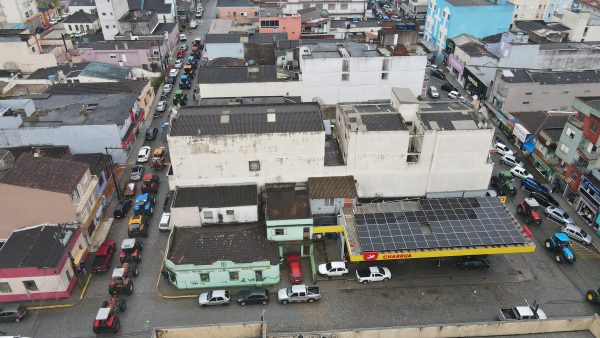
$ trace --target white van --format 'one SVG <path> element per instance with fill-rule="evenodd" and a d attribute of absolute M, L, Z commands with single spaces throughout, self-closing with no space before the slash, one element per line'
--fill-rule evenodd
<path fill-rule="evenodd" d="M 160 231 L 168 231 L 171 229 L 170 224 L 170 213 L 163 213 L 161 217 L 160 222 L 158 227 Z"/>

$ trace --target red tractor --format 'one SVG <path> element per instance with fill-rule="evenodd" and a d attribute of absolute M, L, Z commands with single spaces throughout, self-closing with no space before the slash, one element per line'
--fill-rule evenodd
<path fill-rule="evenodd" d="M 138 276 L 138 270 L 137 265 L 132 265 L 132 263 L 125 263 L 119 268 L 115 268 L 113 271 L 112 277 L 109 283 L 109 288 L 108 290 L 110 295 L 114 295 L 122 293 L 129 295 L 131 295 L 133 291 L 133 281 L 130 275 L 134 277 Z"/>
<path fill-rule="evenodd" d="M 540 205 L 535 199 L 531 198 L 525 198 L 517 207 L 517 212 L 522 215 L 525 219 L 525 223 L 528 224 L 534 223 L 540 225 L 542 222 L 540 215 L 538 211 Z"/>
<path fill-rule="evenodd" d="M 93 324 L 93 332 L 96 334 L 107 333 L 105 332 L 113 333 L 117 333 L 120 328 L 120 323 L 116 309 L 116 307 L 103 307 L 99 309 Z"/>
<path fill-rule="evenodd" d="M 142 257 L 141 252 L 143 249 L 141 241 L 135 238 L 129 238 L 122 241 L 121 247 L 121 251 L 119 255 L 119 259 L 122 264 L 125 263 L 133 262 L 137 263 L 141 262 Z"/>

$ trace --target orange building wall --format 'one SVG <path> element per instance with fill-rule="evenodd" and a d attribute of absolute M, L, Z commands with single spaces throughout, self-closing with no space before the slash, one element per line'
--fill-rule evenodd
<path fill-rule="evenodd" d="M 301 16 L 287 16 L 285 17 L 263 17 L 259 18 L 259 21 L 268 20 L 272 21 L 276 20 L 279 21 L 279 26 L 277 29 L 273 28 L 262 28 L 259 22 L 259 33 L 279 33 L 286 32 L 288 36 L 288 40 L 299 40 L 301 33 Z"/>
<path fill-rule="evenodd" d="M 260 10 L 259 7 L 218 7 L 217 18 L 224 19 L 230 19 L 251 18 L 258 18 Z M 242 16 L 240 13 L 245 12 L 247 15 Z"/>

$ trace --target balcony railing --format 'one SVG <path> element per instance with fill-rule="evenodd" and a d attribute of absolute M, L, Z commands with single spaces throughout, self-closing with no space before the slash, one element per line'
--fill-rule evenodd
<path fill-rule="evenodd" d="M 575 116 L 569 116 L 567 121 L 576 127 L 580 129 L 582 129 L 583 125 L 583 121 L 581 121 L 575 118 Z"/>
<path fill-rule="evenodd" d="M 600 153 L 597 151 L 592 152 L 588 152 L 586 148 L 582 145 L 579 145 L 577 149 L 579 154 L 583 157 L 588 161 L 591 161 L 596 160 L 600 157 Z"/>

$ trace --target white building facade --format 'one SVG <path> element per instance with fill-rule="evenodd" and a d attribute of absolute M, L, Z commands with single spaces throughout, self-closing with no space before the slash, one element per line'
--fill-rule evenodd
<path fill-rule="evenodd" d="M 306 102 L 315 101 L 327 105 L 332 105 L 341 102 L 360 102 L 372 100 L 389 100 L 391 96 L 391 88 L 396 87 L 409 88 L 415 96 L 421 95 L 426 64 L 426 55 L 393 56 L 389 50 L 382 48 L 378 48 L 374 45 L 348 43 L 338 46 L 329 44 L 303 45 L 300 49 L 300 65 L 302 72 L 301 77 L 303 84 L 302 101 Z"/>
<path fill-rule="evenodd" d="M 128 5 L 128 1 L 112 1 L 98 0 L 96 3 L 97 12 L 102 30 L 103 36 L 105 40 L 114 40 L 115 36 L 119 33 L 119 25 L 118 20 L 122 17 L 127 13 L 129 9 Z"/>
<path fill-rule="evenodd" d="M 343 19 L 357 17 L 364 17 L 367 10 L 367 0 L 355 0 L 333 1 L 323 1 L 313 0 L 309 1 L 299 0 L 288 0 L 283 7 L 283 14 L 288 15 L 294 15 L 298 13 L 298 10 L 309 8 L 316 8 L 328 10 L 330 19 Z"/>
<path fill-rule="evenodd" d="M 400 112 L 389 103 L 338 105 L 336 131 L 342 165 L 325 165 L 325 137 L 319 109 L 311 103 L 234 106 L 189 107 L 183 111 L 172 126 L 172 131 L 168 138 L 174 175 L 169 178 L 170 186 L 247 183 L 251 182 L 261 186 L 267 183 L 304 182 L 310 177 L 353 175 L 357 182 L 359 197 L 405 197 L 430 195 L 443 196 L 461 196 L 465 194 L 481 194 L 487 190 L 493 166 L 488 158 L 493 132 L 483 117 L 463 105 L 464 113 L 457 109 L 462 106 L 457 102 L 450 102 L 452 106 L 441 112 L 419 112 L 415 101 L 395 100 Z M 223 134 L 225 130 L 234 131 L 242 119 L 248 127 L 235 133 Z M 220 130 L 219 135 L 203 135 L 203 131 L 216 130 Z M 281 132 L 282 126 L 294 125 L 294 129 Z M 250 118 L 251 112 L 263 111 Z M 410 90 L 405 89 L 407 96 L 411 96 Z M 248 128 L 257 128 L 251 133 Z"/>

